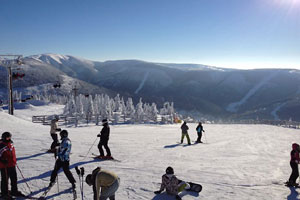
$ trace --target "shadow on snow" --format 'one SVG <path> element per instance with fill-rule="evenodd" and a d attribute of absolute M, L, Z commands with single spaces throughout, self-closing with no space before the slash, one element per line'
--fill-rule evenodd
<path fill-rule="evenodd" d="M 297 198 L 298 194 L 299 194 L 294 187 L 289 187 L 290 191 L 291 189 L 291 193 L 288 197 L 287 195 L 287 200 L 299 200 L 299 198 Z"/>
<path fill-rule="evenodd" d="M 174 196 L 170 195 L 169 195 L 165 192 L 162 193 L 157 195 L 153 198 L 151 199 L 154 200 L 174 200 Z M 184 197 L 184 196 L 188 195 L 196 197 L 200 196 L 199 195 L 199 193 L 195 192 L 188 191 L 184 191 L 179 194 L 180 197 Z"/>

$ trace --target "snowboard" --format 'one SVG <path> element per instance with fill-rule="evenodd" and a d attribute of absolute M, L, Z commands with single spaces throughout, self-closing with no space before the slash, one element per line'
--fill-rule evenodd
<path fill-rule="evenodd" d="M 190 191 L 200 193 L 202 190 L 202 185 L 195 183 L 191 182 L 187 182 L 190 186 L 190 188 L 188 189 L 186 189 L 186 191 Z"/>

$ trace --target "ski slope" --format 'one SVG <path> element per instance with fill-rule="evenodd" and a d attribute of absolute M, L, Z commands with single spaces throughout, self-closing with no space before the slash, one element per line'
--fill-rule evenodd
<path fill-rule="evenodd" d="M 198 195 L 194 193 L 185 193 L 181 194 L 183 200 L 206 199 L 210 200 L 223 199 L 252 200 L 265 199 L 297 199 L 299 189 L 289 189 L 281 184 L 289 178 L 291 170 L 289 164 L 289 155 L 292 142 L 300 142 L 300 131 L 298 130 L 265 125 L 223 125 L 203 124 L 207 138 L 203 137 L 204 144 L 199 144 L 190 146 L 178 144 L 180 140 L 180 124 L 172 125 L 117 125 L 111 126 L 111 134 L 109 144 L 113 156 L 122 162 L 109 161 L 97 162 L 91 158 L 91 154 L 84 158 L 88 150 L 95 140 L 97 140 L 90 153 L 98 153 L 97 145 L 98 141 L 97 135 L 103 126 L 83 125 L 77 128 L 69 127 L 60 127 L 69 131 L 69 136 L 72 142 L 72 151 L 70 164 L 72 173 L 77 181 L 77 189 L 78 199 L 80 199 L 79 181 L 74 166 L 85 167 L 86 174 L 92 171 L 95 167 L 100 166 L 104 169 L 111 170 L 120 175 L 121 185 L 115 197 L 119 200 L 167 200 L 175 199 L 164 194 L 156 196 L 152 192 L 159 189 L 162 176 L 167 166 L 173 166 L 177 178 L 202 184 L 203 188 L 202 192 Z M 7 131 L 12 132 L 18 159 L 18 164 L 30 186 L 34 196 L 40 196 L 49 182 L 51 172 L 54 166 L 54 156 L 43 152 L 51 145 L 51 138 L 49 132 L 50 127 L 32 123 L 29 118 L 34 114 L 39 114 L 37 110 L 47 113 L 62 112 L 62 106 L 52 105 L 33 107 L 21 110 L 15 110 L 15 116 L 11 116 L 4 112 L 0 111 L 0 133 Z M 49 193 L 48 199 L 73 199 L 70 190 L 71 185 L 62 171 L 59 175 L 59 189 L 56 184 Z M 92 188 L 84 183 L 84 199 L 93 200 Z M 19 190 L 25 193 L 30 193 L 18 172 Z M 192 141 L 196 141 L 196 133 L 195 128 L 197 124 L 187 124 L 190 128 L 189 133 Z"/>

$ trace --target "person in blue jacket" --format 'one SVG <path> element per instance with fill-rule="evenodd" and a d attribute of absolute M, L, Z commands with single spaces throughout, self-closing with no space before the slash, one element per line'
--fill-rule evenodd
<path fill-rule="evenodd" d="M 63 130 L 60 132 L 61 140 L 62 140 L 59 147 L 57 154 L 55 154 L 55 157 L 57 157 L 54 169 L 51 174 L 50 182 L 49 187 L 51 187 L 55 184 L 55 180 L 57 176 L 57 174 L 60 168 L 63 168 L 63 170 L 69 181 L 72 185 L 72 187 L 74 190 L 76 186 L 75 183 L 76 182 L 71 172 L 70 171 L 69 166 L 71 147 L 71 142 L 69 138 L 68 139 L 68 134 L 67 130 Z"/>
<path fill-rule="evenodd" d="M 198 137 L 196 141 L 196 143 L 203 143 L 201 140 L 202 136 L 202 132 L 206 132 L 204 130 L 201 122 L 200 121 L 197 127 L 196 128 L 196 132 L 197 130 Z"/>

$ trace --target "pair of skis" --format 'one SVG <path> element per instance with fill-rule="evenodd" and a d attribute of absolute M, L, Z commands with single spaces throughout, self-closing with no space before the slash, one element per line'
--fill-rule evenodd
<path fill-rule="evenodd" d="M 33 198 L 36 199 L 41 200 L 45 200 L 47 196 L 47 195 L 52 188 L 54 184 L 52 185 L 47 187 L 47 188 L 42 195 L 38 198 Z M 77 195 L 76 190 L 73 186 L 72 189 L 71 188 L 73 195 L 73 200 L 77 199 Z"/>
<path fill-rule="evenodd" d="M 82 200 L 83 200 L 83 195 L 84 197 L 83 192 L 83 187 L 84 183 L 83 185 L 84 180 L 83 175 L 84 177 L 84 169 L 82 166 L 79 170 L 78 166 L 75 167 L 76 172 L 79 177 L 80 185 L 81 196 Z"/>

